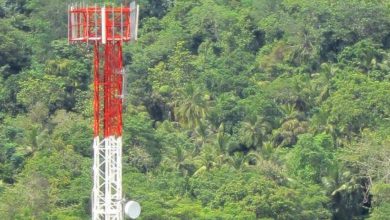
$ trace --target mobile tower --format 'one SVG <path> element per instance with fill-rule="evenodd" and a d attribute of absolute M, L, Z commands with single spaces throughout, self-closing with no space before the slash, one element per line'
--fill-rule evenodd
<path fill-rule="evenodd" d="M 94 133 L 93 146 L 93 179 L 92 202 L 92 220 L 122 220 L 124 217 L 123 209 L 124 209 L 122 193 L 122 106 L 124 96 L 124 85 L 123 81 L 125 72 L 123 68 L 122 47 L 123 43 L 137 40 L 138 18 L 139 8 L 135 1 L 128 5 L 100 4 L 92 4 L 88 5 L 83 3 L 72 4 L 68 6 L 68 37 L 69 43 L 84 43 L 93 45 L 94 57 L 93 63 L 94 85 L 94 124 L 93 129 Z M 129 217 L 137 217 L 137 212 L 140 212 L 140 208 L 135 206 L 139 203 L 129 202 L 125 208 L 128 214 L 135 214 Z"/>

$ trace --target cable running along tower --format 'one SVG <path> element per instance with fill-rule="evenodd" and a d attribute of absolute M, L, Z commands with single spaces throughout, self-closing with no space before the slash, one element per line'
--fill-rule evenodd
<path fill-rule="evenodd" d="M 84 43 L 93 45 L 94 57 L 93 63 L 94 93 L 94 116 L 93 163 L 92 217 L 93 220 L 121 220 L 125 217 L 123 213 L 122 182 L 122 105 L 124 97 L 124 74 L 122 54 L 122 44 L 125 42 L 135 41 L 137 39 L 138 17 L 139 7 L 134 1 L 129 5 L 122 5 L 118 6 L 101 4 L 87 5 L 81 3 L 68 5 L 68 37 L 69 43 Z M 126 204 L 126 209 L 135 204 Z M 136 212 L 141 211 L 137 207 Z"/>

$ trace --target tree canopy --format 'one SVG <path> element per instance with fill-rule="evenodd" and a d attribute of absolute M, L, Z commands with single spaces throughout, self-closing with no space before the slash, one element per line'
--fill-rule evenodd
<path fill-rule="evenodd" d="M 125 197 L 139 201 L 143 209 L 140 219 L 348 219 L 387 219 L 390 213 L 390 75 L 390 2 L 381 0 L 316 0 L 142 0 L 139 42 L 123 46 L 124 60 L 127 77 L 127 96 L 124 104 L 123 185 Z M 0 0 L 0 219 L 90 219 L 90 194 L 92 183 L 92 100 L 91 47 L 67 44 L 66 36 L 66 0 Z"/>

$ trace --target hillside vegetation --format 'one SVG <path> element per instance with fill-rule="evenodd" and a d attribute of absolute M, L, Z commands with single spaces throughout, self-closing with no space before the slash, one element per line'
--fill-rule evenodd
<path fill-rule="evenodd" d="M 384 220 L 390 217 L 390 2 L 383 0 L 140 0 L 141 14 L 139 42 L 124 46 L 124 59 L 127 75 L 127 91 L 124 114 L 123 185 L 125 197 L 141 202 L 143 209 L 140 219 L 251 219 L 302 220 L 328 219 L 341 220 L 359 219 Z M 92 185 L 92 49 L 86 45 L 67 45 L 67 0 L 0 0 L 0 220 L 35 219 L 65 220 L 90 219 L 90 196 Z"/>

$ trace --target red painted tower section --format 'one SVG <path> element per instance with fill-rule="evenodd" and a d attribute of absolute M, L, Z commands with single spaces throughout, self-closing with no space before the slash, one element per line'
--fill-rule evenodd
<path fill-rule="evenodd" d="M 122 55 L 122 42 L 128 42 L 136 39 L 136 25 L 137 19 L 134 19 L 136 8 L 126 7 L 101 7 L 97 6 L 89 7 L 85 7 L 78 5 L 69 7 L 69 25 L 68 38 L 70 43 L 94 43 L 94 88 L 95 92 L 94 99 L 94 132 L 95 136 L 100 135 L 102 128 L 104 137 L 115 135 L 120 136 L 122 132 L 122 121 L 121 114 L 123 94 L 122 93 L 123 70 Z"/>
<path fill-rule="evenodd" d="M 123 73 L 124 75 L 122 59 L 122 43 L 119 41 L 114 43 L 108 43 L 102 47 L 99 43 L 94 43 L 94 120 L 94 135 L 106 137 L 114 136 L 118 137 L 122 135 L 122 112 L 123 90 Z M 103 69 L 101 67 L 103 63 Z"/>

